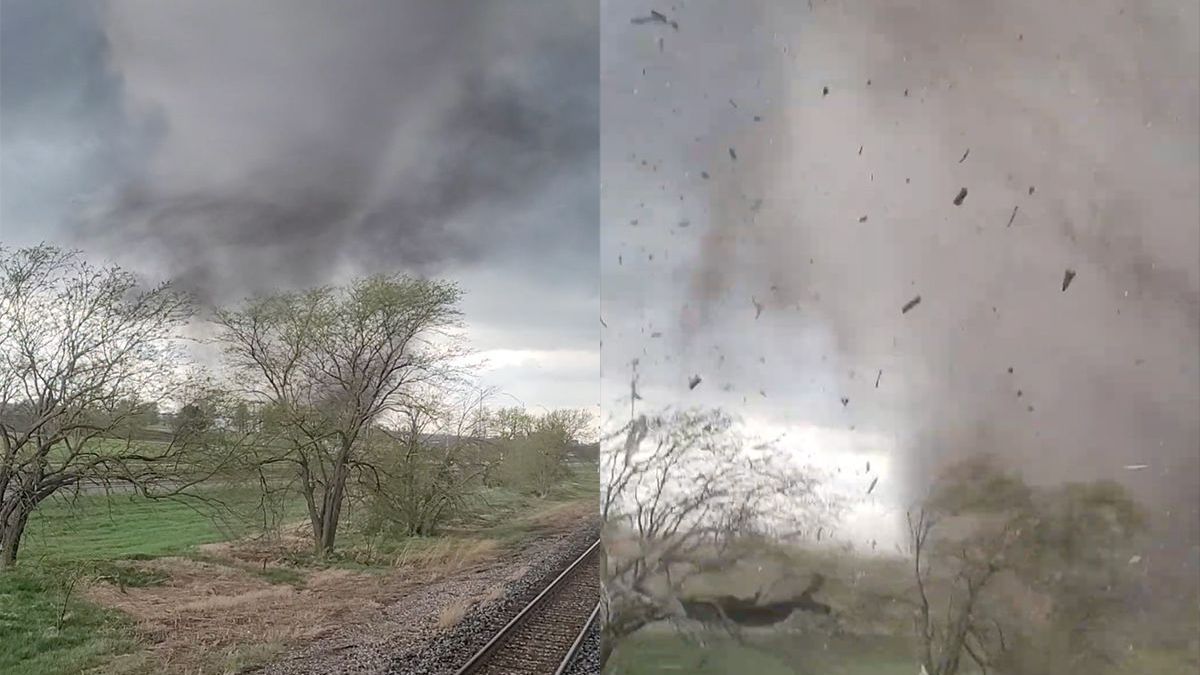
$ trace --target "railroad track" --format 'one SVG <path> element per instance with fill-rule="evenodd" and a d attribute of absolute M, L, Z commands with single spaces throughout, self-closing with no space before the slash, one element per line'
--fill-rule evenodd
<path fill-rule="evenodd" d="M 590 625 L 598 615 L 599 581 L 599 539 L 546 587 L 461 668 L 454 675 L 563 675 L 573 660 Z"/>

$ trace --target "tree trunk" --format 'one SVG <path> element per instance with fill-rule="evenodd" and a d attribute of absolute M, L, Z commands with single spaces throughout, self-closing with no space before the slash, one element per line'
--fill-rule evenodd
<path fill-rule="evenodd" d="M 30 509 L 18 504 L 11 512 L 4 522 L 0 523 L 0 569 L 9 568 L 15 566 L 19 549 L 29 515 Z"/>
<path fill-rule="evenodd" d="M 310 521 L 311 533 L 315 554 L 319 556 L 322 554 L 322 528 L 323 520 L 321 512 L 317 507 L 316 489 L 306 462 L 299 462 L 299 471 L 301 478 L 301 488 Z"/>
<path fill-rule="evenodd" d="M 325 492 L 320 549 L 322 555 L 327 556 L 333 553 L 336 537 L 349 469 L 347 464 L 340 461 L 333 471 L 332 483 Z"/>

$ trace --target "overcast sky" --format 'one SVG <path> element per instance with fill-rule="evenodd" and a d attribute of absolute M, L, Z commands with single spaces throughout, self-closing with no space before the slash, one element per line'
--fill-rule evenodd
<path fill-rule="evenodd" d="M 1200 92 L 1197 81 L 1199 15 L 1196 2 L 1039 1 L 699 2 L 657 7 L 636 0 L 602 1 L 602 315 L 604 404 L 628 399 L 631 360 L 638 358 L 643 405 L 722 405 L 798 454 L 830 457 L 863 495 L 870 483 L 863 458 L 884 469 L 867 506 L 897 513 L 923 488 L 933 465 L 970 452 L 999 452 L 1036 482 L 1116 478 L 1131 486 L 1183 535 L 1195 562 L 1200 492 Z M 654 7 L 678 25 L 630 22 Z M 1061 289 L 1068 268 L 1077 273 L 1067 291 Z"/>
<path fill-rule="evenodd" d="M 589 0 L 438 1 L 171 1 L 3 0 L 0 16 L 0 227 L 7 246 L 48 242 L 80 248 L 96 259 L 112 259 L 152 278 L 171 278 L 215 303 L 232 301 L 262 290 L 337 282 L 360 273 L 397 270 L 457 279 L 467 292 L 463 305 L 473 346 L 494 365 L 485 378 L 530 406 L 595 406 L 598 402 L 598 7 Z"/>

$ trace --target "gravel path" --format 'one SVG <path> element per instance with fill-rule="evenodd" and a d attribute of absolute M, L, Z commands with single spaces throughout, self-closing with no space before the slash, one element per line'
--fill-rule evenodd
<path fill-rule="evenodd" d="M 566 531 L 548 534 L 494 561 L 432 583 L 414 586 L 385 608 L 381 615 L 368 622 L 349 625 L 317 639 L 313 644 L 295 651 L 278 662 L 253 672 L 265 675 L 324 675 L 334 673 L 360 675 L 450 675 L 563 569 L 598 537 L 598 520 L 592 519 Z M 446 629 L 438 627 L 438 617 L 446 608 L 476 601 L 458 623 Z"/>

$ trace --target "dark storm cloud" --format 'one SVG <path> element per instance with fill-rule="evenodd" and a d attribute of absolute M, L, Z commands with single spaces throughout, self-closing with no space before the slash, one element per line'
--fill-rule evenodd
<path fill-rule="evenodd" d="M 356 0 L 336 3 L 312 0 L 142 2 L 126 1 L 3 0 L 3 79 L 0 103 L 3 161 L 0 238 L 6 246 L 46 242 L 81 248 L 93 260 L 113 260 L 152 279 L 170 278 L 216 303 L 271 289 L 337 282 L 373 271 L 401 271 L 445 277 L 462 283 L 470 343 L 477 351 L 524 355 L 504 372 L 531 405 L 573 405 L 594 395 L 556 353 L 596 350 L 598 176 L 598 13 L 594 2 L 581 1 Z"/>
<path fill-rule="evenodd" d="M 126 114 L 121 77 L 109 68 L 110 45 L 104 31 L 101 5 L 83 0 L 3 0 L 0 5 L 0 162 L 3 179 L 0 183 L 0 229 L 6 242 L 28 244 L 41 240 L 88 196 L 101 194 L 137 168 L 158 130 L 153 116 L 133 119 Z"/>
<path fill-rule="evenodd" d="M 571 270 L 527 266 L 527 273 L 556 275 L 559 282 L 579 284 L 594 268 L 597 113 L 596 12 L 582 3 L 538 2 L 395 2 L 139 3 L 112 1 L 105 16 L 113 70 L 122 74 L 132 112 L 162 118 L 166 131 L 141 172 L 131 175 L 103 210 L 79 221 L 80 238 L 111 251 L 152 251 L 179 280 L 209 295 L 225 298 L 277 284 L 321 283 L 349 271 L 397 268 L 432 274 L 465 264 L 506 261 L 514 266 L 540 256 L 572 258 Z"/>

